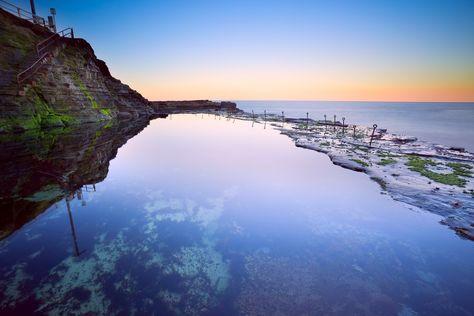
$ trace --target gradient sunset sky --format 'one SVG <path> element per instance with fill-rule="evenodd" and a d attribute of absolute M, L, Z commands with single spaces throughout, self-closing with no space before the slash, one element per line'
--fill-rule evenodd
<path fill-rule="evenodd" d="M 98 57 L 106 61 L 114 76 L 125 82 L 151 100 L 174 99 L 217 99 L 236 100 L 240 99 L 331 100 L 438 101 L 474 101 L 474 1 L 364 0 L 342 1 L 297 1 L 236 0 L 232 1 L 174 0 L 103 1 L 93 0 L 36 0 L 39 15 L 45 16 L 49 7 L 55 7 L 58 12 L 58 25 L 74 27 L 77 36 L 85 38 L 92 44 Z M 28 0 L 16 1 L 28 7 Z"/>

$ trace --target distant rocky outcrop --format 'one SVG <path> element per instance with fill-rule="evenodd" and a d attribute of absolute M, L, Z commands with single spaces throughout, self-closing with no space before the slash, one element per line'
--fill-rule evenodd
<path fill-rule="evenodd" d="M 14 16 L 0 9 L 0 132 L 7 132 L 49 127 L 65 126 L 89 122 L 106 121 L 116 119 L 136 119 L 140 117 L 148 117 L 154 113 L 150 102 L 135 91 L 112 76 L 104 61 L 100 60 L 96 57 L 92 48 L 85 40 L 79 39 L 60 37 L 48 47 L 48 57 L 42 63 L 41 68 L 28 80 L 19 85 L 17 81 L 17 75 L 38 60 L 36 45 L 54 34 L 45 28 Z"/>
<path fill-rule="evenodd" d="M 154 109 L 157 113 L 175 113 L 182 112 L 205 111 L 218 111 L 237 112 L 242 111 L 238 109 L 236 103 L 225 101 L 219 102 L 207 100 L 190 100 L 188 101 L 155 101 L 151 102 Z"/>

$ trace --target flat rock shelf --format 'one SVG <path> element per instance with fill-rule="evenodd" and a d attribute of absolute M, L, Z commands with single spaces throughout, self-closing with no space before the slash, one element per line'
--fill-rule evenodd
<path fill-rule="evenodd" d="M 270 113 L 258 114 L 243 112 L 231 114 L 224 112 L 216 112 L 215 115 L 252 121 L 256 124 L 269 125 L 292 139 L 297 147 L 305 148 L 327 154 L 334 164 L 352 170 L 365 173 L 378 183 L 383 191 L 394 199 L 445 217 L 441 223 L 450 227 L 461 237 L 474 240 L 474 154 L 460 148 L 454 148 L 419 140 L 415 137 L 392 134 L 385 129 L 366 126 L 344 124 L 339 121 L 320 120 L 316 121 L 308 118 L 288 118 Z"/>

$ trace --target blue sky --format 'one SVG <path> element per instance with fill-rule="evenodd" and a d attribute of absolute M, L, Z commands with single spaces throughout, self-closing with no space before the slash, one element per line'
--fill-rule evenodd
<path fill-rule="evenodd" d="M 113 74 L 151 99 L 209 98 L 214 99 L 308 99 L 421 100 L 474 100 L 474 1 L 363 1 L 246 1 L 217 1 L 201 0 L 149 1 L 35 0 L 40 15 L 46 15 L 49 7 L 57 8 L 59 25 L 74 27 L 76 34 L 90 42 L 99 57 L 107 62 Z M 21 1 L 27 8 L 29 1 Z"/>

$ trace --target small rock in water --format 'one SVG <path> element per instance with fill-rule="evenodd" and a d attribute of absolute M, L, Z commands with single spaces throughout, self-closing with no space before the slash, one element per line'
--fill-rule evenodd
<path fill-rule="evenodd" d="M 450 147 L 449 150 L 461 152 L 465 152 L 465 148 L 461 147 Z"/>
<path fill-rule="evenodd" d="M 459 201 L 454 201 L 453 200 L 452 205 L 454 208 L 458 208 L 462 206 L 462 203 Z"/>

